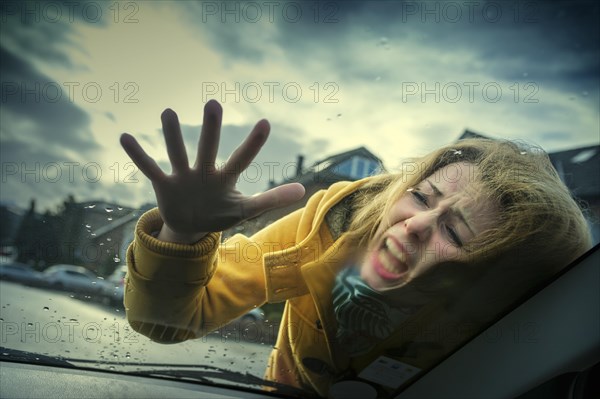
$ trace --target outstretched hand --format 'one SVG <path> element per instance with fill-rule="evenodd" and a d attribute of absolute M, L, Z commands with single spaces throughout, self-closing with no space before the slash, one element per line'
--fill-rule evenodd
<path fill-rule="evenodd" d="M 304 197 L 304 187 L 298 183 L 285 184 L 251 197 L 245 196 L 236 190 L 235 184 L 239 176 L 250 164 L 265 143 L 271 127 L 266 119 L 259 121 L 245 140 L 230 156 L 223 168 L 217 169 L 215 165 L 219 142 L 222 117 L 222 108 L 217 101 L 211 100 L 204 106 L 204 116 L 195 165 L 190 169 L 177 115 L 170 109 L 165 110 L 161 116 L 168 154 L 173 172 L 170 176 L 165 174 L 151 157 L 142 148 L 132 135 L 123 133 L 120 140 L 125 151 L 145 176 L 152 182 L 158 205 L 164 224 L 158 238 L 167 241 L 186 243 L 192 243 L 197 241 L 209 232 L 223 231 L 259 214 L 267 210 L 288 205 Z"/>

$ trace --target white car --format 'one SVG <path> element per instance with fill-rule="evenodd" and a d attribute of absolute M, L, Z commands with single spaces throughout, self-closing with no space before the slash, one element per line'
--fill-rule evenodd
<path fill-rule="evenodd" d="M 116 306 L 123 306 L 124 286 L 124 281 L 127 271 L 127 265 L 120 265 L 115 269 L 113 273 L 104 280 L 104 284 L 102 286 L 102 302 L 107 305 Z"/>
<path fill-rule="evenodd" d="M 44 270 L 44 278 L 48 286 L 53 289 L 86 294 L 98 294 L 102 289 L 104 285 L 102 281 L 91 271 L 81 266 L 69 265 L 55 265 Z"/>

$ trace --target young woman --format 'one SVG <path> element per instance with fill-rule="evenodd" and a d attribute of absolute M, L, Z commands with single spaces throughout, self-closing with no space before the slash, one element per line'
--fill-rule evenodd
<path fill-rule="evenodd" d="M 206 103 L 196 165 L 190 169 L 176 114 L 168 109 L 161 116 L 173 173 L 166 176 L 130 135 L 122 135 L 121 145 L 143 173 L 152 181 L 159 207 L 140 217 L 127 258 L 129 269 L 124 301 L 132 328 L 158 342 L 173 343 L 202 336 L 266 302 L 286 301 L 278 338 L 269 361 L 266 378 L 325 395 L 334 382 L 356 377 L 382 356 L 390 357 L 417 371 L 431 366 L 526 292 L 561 269 L 591 246 L 591 240 L 583 214 L 557 175 L 544 152 L 505 141 L 471 139 L 443 147 L 414 162 L 402 173 L 380 175 L 353 182 L 339 182 L 311 197 L 305 207 L 273 223 L 251 237 L 238 234 L 221 244 L 220 232 L 269 209 L 294 203 L 304 195 L 304 188 L 297 183 L 280 186 L 257 196 L 245 197 L 235 190 L 236 177 L 247 167 L 263 145 L 269 133 L 268 121 L 261 120 L 220 171 L 214 168 L 223 110 L 215 100 Z"/>

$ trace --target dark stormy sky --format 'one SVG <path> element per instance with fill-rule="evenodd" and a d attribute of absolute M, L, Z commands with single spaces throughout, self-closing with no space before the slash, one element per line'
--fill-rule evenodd
<path fill-rule="evenodd" d="M 600 3 L 593 1 L 376 1 L 362 2 L 268 1 L 76 2 L 1 2 L 0 17 L 0 118 L 2 178 L 0 200 L 24 207 L 35 197 L 41 209 L 54 207 L 70 193 L 79 201 L 100 200 L 135 206 L 154 201 L 152 191 L 144 176 L 132 167 L 117 141 L 122 132 L 132 133 L 166 170 L 170 170 L 160 128 L 160 113 L 169 106 L 178 112 L 192 160 L 202 120 L 202 104 L 212 97 L 222 102 L 225 114 L 219 160 L 223 162 L 258 119 L 267 118 L 272 123 L 271 137 L 253 167 L 241 178 L 240 188 L 248 194 L 264 190 L 270 176 L 277 181 L 292 173 L 297 154 L 304 154 L 307 163 L 360 146 L 366 146 L 392 170 L 408 159 L 455 140 L 466 128 L 492 137 L 524 140 L 554 151 L 599 143 Z"/>

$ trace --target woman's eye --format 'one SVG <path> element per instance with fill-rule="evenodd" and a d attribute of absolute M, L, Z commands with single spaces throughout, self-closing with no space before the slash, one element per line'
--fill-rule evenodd
<path fill-rule="evenodd" d="M 445 228 L 449 237 L 454 244 L 459 247 L 462 247 L 463 245 L 462 241 L 454 229 L 448 226 L 445 227 Z"/>
<path fill-rule="evenodd" d="M 426 195 L 418 191 L 415 190 L 411 191 L 411 192 L 415 199 L 426 206 L 428 206 L 428 199 Z"/>

